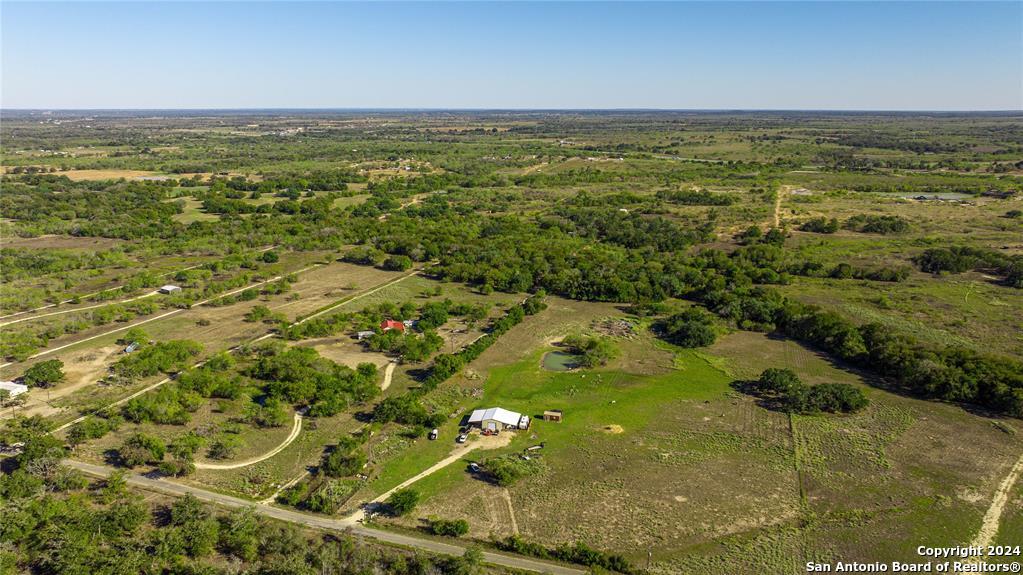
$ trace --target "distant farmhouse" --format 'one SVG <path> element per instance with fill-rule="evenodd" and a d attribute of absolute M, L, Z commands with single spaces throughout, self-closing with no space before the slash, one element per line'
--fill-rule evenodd
<path fill-rule="evenodd" d="M 396 330 L 404 333 L 406 327 L 404 323 L 400 321 L 392 320 L 384 320 L 380 326 L 382 331 Z"/>

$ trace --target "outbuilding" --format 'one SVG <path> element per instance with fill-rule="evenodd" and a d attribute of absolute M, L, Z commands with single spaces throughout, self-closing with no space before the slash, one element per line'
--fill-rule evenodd
<path fill-rule="evenodd" d="M 478 409 L 473 411 L 468 420 L 469 425 L 479 426 L 482 430 L 498 431 L 506 429 L 518 429 L 523 417 L 520 413 L 514 412 L 498 407 L 484 409 Z"/>
<path fill-rule="evenodd" d="M 545 421 L 558 422 L 562 421 L 563 414 L 562 410 L 545 410 L 543 414 L 543 418 Z"/>
<path fill-rule="evenodd" d="M 0 381 L 0 390 L 7 390 L 12 398 L 27 392 L 29 388 L 25 385 L 16 383 L 12 381 Z"/>
<path fill-rule="evenodd" d="M 158 289 L 159 293 L 164 294 L 170 294 L 176 292 L 180 292 L 182 289 L 178 286 L 169 284 L 163 286 Z"/>
<path fill-rule="evenodd" d="M 359 331 L 355 333 L 356 340 L 361 341 L 373 337 L 376 333 L 372 331 Z"/>

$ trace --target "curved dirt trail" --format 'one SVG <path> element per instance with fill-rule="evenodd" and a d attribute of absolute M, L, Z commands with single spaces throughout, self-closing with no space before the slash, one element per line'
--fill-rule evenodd
<path fill-rule="evenodd" d="M 272 450 L 256 458 L 229 464 L 217 464 L 195 463 L 196 469 L 209 469 L 220 470 L 235 469 L 252 465 L 270 458 L 283 450 L 287 447 L 296 439 L 300 432 L 302 427 L 302 416 L 296 413 L 294 416 L 294 425 L 292 430 L 288 437 L 282 443 Z"/>
<path fill-rule="evenodd" d="M 381 386 L 381 390 L 386 390 L 390 386 L 392 377 L 397 364 L 393 361 L 389 362 L 385 369 L 384 376 Z"/>

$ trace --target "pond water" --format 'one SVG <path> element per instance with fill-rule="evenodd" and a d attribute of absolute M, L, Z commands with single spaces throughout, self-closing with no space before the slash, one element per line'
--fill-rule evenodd
<path fill-rule="evenodd" d="M 543 368 L 552 371 L 567 371 L 579 367 L 579 359 L 578 355 L 561 351 L 552 351 L 543 356 L 542 364 Z"/>

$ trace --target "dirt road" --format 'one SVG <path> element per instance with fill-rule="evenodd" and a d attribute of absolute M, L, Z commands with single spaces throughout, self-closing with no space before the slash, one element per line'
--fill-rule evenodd
<path fill-rule="evenodd" d="M 381 390 L 386 390 L 390 386 L 393 374 L 397 364 L 393 360 L 387 364 L 385 369 L 384 376 L 381 386 Z"/>
<path fill-rule="evenodd" d="M 230 508 L 251 507 L 259 514 L 276 519 L 323 530 L 342 531 L 376 540 L 383 543 L 421 549 L 433 553 L 455 556 L 463 555 L 468 546 L 455 542 L 450 543 L 371 528 L 362 525 L 353 517 L 338 519 L 312 515 L 266 505 L 257 505 L 250 501 L 160 479 L 153 479 L 134 474 L 128 474 L 125 479 L 132 486 L 173 496 L 192 495 L 203 501 Z M 587 570 L 528 558 L 489 551 L 483 551 L 484 562 L 516 569 L 558 575 L 585 575 Z M 70 460 L 65 460 L 66 464 L 87 474 L 103 478 L 109 476 L 113 470 L 107 467 Z"/>
<path fill-rule="evenodd" d="M 984 549 L 989 545 L 993 543 L 998 532 L 1001 516 L 1011 491 L 1023 470 L 1023 456 L 1021 456 L 999 486 L 985 515 L 980 529 L 970 545 Z M 964 563 L 972 564 L 983 561 L 983 557 L 972 557 Z"/>
<path fill-rule="evenodd" d="M 287 438 L 280 444 L 272 450 L 258 457 L 240 462 L 225 464 L 196 463 L 195 467 L 199 469 L 227 470 L 250 466 L 270 458 L 282 451 L 292 443 L 298 436 L 302 428 L 302 417 L 297 412 L 294 416 L 293 429 Z"/>
<path fill-rule="evenodd" d="M 116 301 L 104 302 L 99 305 L 82 308 L 74 308 L 53 313 L 35 316 L 17 320 L 21 321 L 72 312 L 119 303 L 125 303 L 151 295 L 155 295 L 157 292 L 152 293 L 124 300 Z M 0 320 L 5 320 L 10 318 L 33 313 L 39 311 L 56 307 L 60 305 L 72 303 L 74 299 L 67 299 L 57 303 L 45 305 L 37 308 L 22 311 L 10 314 L 4 316 L 0 316 Z M 123 289 L 123 285 L 113 287 L 83 295 L 77 296 L 78 300 L 84 300 L 104 293 Z M 201 263 L 190 266 L 169 272 L 163 273 L 158 277 L 165 277 L 200 267 L 205 264 Z M 274 249 L 280 246 L 270 246 L 270 247 L 259 249 L 255 253 L 262 253 Z M 11 321 L 0 325 L 7 325 L 18 322 Z"/>
<path fill-rule="evenodd" d="M 505 446 L 512 440 L 512 433 L 503 433 L 497 436 L 480 437 L 470 443 L 458 444 L 448 456 L 428 468 L 378 496 L 369 502 L 365 507 L 381 503 L 391 496 L 394 492 L 409 486 L 418 481 L 460 460 L 467 454 L 477 449 L 493 449 Z M 360 521 L 365 517 L 364 507 L 350 517 L 356 521 Z"/>
<path fill-rule="evenodd" d="M 343 300 L 296 323 L 300 324 L 339 306 L 343 305 L 401 281 L 419 272 L 417 271 L 384 283 L 358 295 Z M 101 408 L 102 409 L 108 409 L 123 404 L 132 399 L 157 388 L 171 381 L 172 377 L 167 377 L 130 395 Z M 53 432 L 61 431 L 85 419 L 89 415 L 83 415 L 54 429 Z M 277 334 L 271 331 L 248 342 L 248 344 L 253 344 L 273 337 Z M 204 361 L 193 364 L 192 368 L 200 367 L 206 362 Z M 225 351 L 232 352 L 241 346 L 235 346 Z M 75 343 L 80 343 L 88 340 L 81 340 Z M 96 410 L 91 413 L 97 412 L 101 410 Z M 202 302 L 195 304 L 199 306 Z M 175 310 L 178 311 L 186 311 L 184 310 Z"/>
<path fill-rule="evenodd" d="M 145 294 L 117 301 L 113 301 L 82 307 L 73 308 L 37 315 L 26 316 L 21 318 L 0 323 L 0 327 L 6 326 L 22 322 L 53 316 L 99 308 L 117 304 L 123 304 L 158 295 L 159 291 L 153 291 Z"/>
<path fill-rule="evenodd" d="M 79 344 L 133 328 L 161 319 L 182 313 L 206 304 L 213 300 L 234 295 L 243 291 L 282 279 L 285 276 L 277 276 L 270 279 L 242 287 L 193 304 L 186 308 L 177 309 L 128 325 L 109 330 L 105 332 L 62 345 L 54 348 L 46 349 L 31 356 L 26 359 L 35 359 Z M 316 264 L 291 273 L 299 274 L 322 265 L 323 264 Z M 17 362 L 8 362 L 0 365 L 0 368 L 7 367 Z"/>

